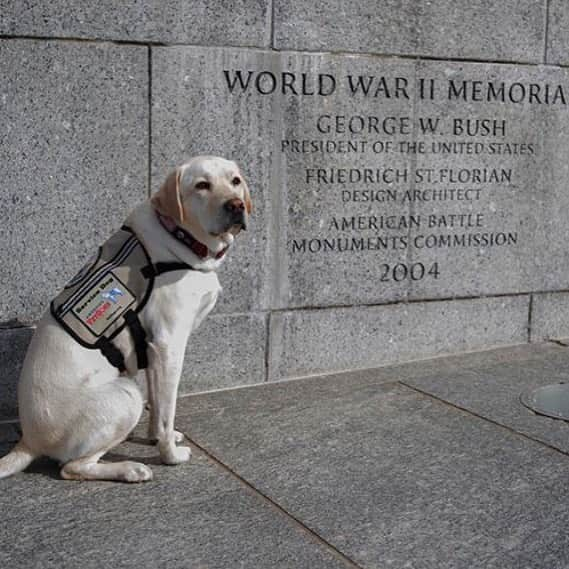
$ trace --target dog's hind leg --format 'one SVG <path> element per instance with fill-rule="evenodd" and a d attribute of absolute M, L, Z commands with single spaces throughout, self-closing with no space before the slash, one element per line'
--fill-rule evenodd
<path fill-rule="evenodd" d="M 98 462 L 104 451 L 92 456 L 71 461 L 65 464 L 61 470 L 61 476 L 66 479 L 85 480 L 111 480 L 129 482 L 140 482 L 152 480 L 153 476 L 152 470 L 144 464 L 130 461 L 125 461 L 114 463 L 104 463 Z"/>
<path fill-rule="evenodd" d="M 137 424 L 142 412 L 143 404 L 142 396 L 137 386 L 129 379 L 119 377 L 90 393 L 81 403 L 82 413 L 74 427 L 74 432 L 66 442 L 65 454 L 61 457 L 64 464 L 61 470 L 61 476 L 66 479 L 91 480 L 114 480 L 128 482 L 140 482 L 151 480 L 153 475 L 151 469 L 143 464 L 130 461 L 112 463 L 98 461 L 105 453 L 122 442 Z"/>

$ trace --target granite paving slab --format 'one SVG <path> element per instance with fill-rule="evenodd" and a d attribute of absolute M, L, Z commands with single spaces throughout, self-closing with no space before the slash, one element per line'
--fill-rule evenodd
<path fill-rule="evenodd" d="M 295 523 L 250 491 L 234 477 L 196 451 L 189 464 L 175 467 L 160 465 L 155 449 L 136 439 L 119 447 L 108 459 L 115 460 L 138 457 L 153 468 L 155 479 L 150 483 L 135 485 L 107 482 L 81 482 L 60 480 L 56 463 L 46 460 L 37 462 L 26 472 L 0 482 L 0 567 L 15 569 L 128 567 L 147 568 L 222 569 L 242 567 L 269 568 L 339 568 L 348 566 L 324 546 L 319 544 Z M 0 456 L 10 447 L 0 444 Z"/>
<path fill-rule="evenodd" d="M 569 516 L 565 503 L 569 485 L 567 474 L 568 460 L 562 453 L 397 383 L 386 383 L 386 373 L 396 373 L 396 367 L 373 380 L 373 371 L 333 378 L 327 390 L 325 378 L 185 398 L 180 402 L 179 425 L 198 444 L 364 568 L 411 567 L 415 569 L 450 568 L 559 568 L 569 566 L 567 527 Z M 435 376 L 436 360 L 402 372 L 418 375 L 422 365 Z M 536 354 L 519 358 L 522 366 L 529 366 Z M 490 362 L 502 359 L 496 352 L 488 354 Z M 446 360 L 440 360 L 442 371 L 451 369 Z M 504 354 L 505 365 L 516 357 Z M 468 356 L 469 363 L 476 365 L 477 356 Z"/>
<path fill-rule="evenodd" d="M 383 383 L 403 382 L 407 383 L 435 374 L 450 374 L 491 365 L 499 366 L 516 362 L 520 365 L 526 365 L 526 361 L 541 360 L 564 349 L 553 343 L 544 344 L 522 344 L 501 348 L 442 356 L 366 369 L 314 375 L 291 380 L 279 380 L 262 384 L 242 387 L 238 392 L 234 390 L 225 390 L 214 393 L 188 394 L 180 399 L 180 414 L 188 405 L 192 413 L 206 414 L 231 412 L 256 409 L 264 406 L 266 398 L 278 399 L 283 407 L 298 402 L 299 393 L 309 386 L 313 399 L 325 395 L 330 398 L 334 394 L 341 398 L 353 386 L 361 387 Z"/>
<path fill-rule="evenodd" d="M 521 404 L 519 394 L 542 386 L 569 381 L 569 350 L 558 345 L 541 344 L 531 348 L 533 356 L 522 361 L 490 362 L 486 365 L 481 361 L 479 367 L 453 371 L 446 373 L 426 374 L 422 377 L 402 380 L 407 385 L 519 432 L 569 454 L 569 423 L 536 414 Z"/>

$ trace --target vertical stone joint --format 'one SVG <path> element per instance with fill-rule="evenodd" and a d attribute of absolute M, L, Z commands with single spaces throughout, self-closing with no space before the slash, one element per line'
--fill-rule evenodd
<path fill-rule="evenodd" d="M 272 50 L 276 49 L 275 46 L 275 9 L 274 4 L 275 4 L 274 0 L 269 0 L 270 6 L 269 5 L 270 23 L 270 40 L 269 45 Z"/>
<path fill-rule="evenodd" d="M 152 187 L 151 183 L 152 179 L 152 106 L 152 45 L 147 45 L 148 65 L 148 130 L 148 169 L 147 192 L 149 198 L 152 192 Z"/>
<path fill-rule="evenodd" d="M 530 294 L 529 296 L 528 313 L 527 338 L 527 342 L 530 343 L 532 340 L 532 319 L 533 303 L 533 299 L 534 295 Z"/>
<path fill-rule="evenodd" d="M 269 381 L 270 352 L 270 345 L 271 325 L 272 311 L 268 311 L 265 323 L 266 330 L 265 343 L 264 349 L 265 377 L 264 381 L 267 382 Z"/>
<path fill-rule="evenodd" d="M 543 60 L 544 64 L 547 64 L 548 58 L 548 37 L 549 27 L 550 5 L 550 0 L 545 0 L 545 11 L 544 34 L 544 56 Z"/>

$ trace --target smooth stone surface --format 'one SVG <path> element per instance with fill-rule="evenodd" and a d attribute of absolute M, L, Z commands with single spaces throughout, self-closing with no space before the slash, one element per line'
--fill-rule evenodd
<path fill-rule="evenodd" d="M 520 402 L 520 395 L 542 386 L 569 381 L 569 352 L 567 348 L 551 345 L 536 345 L 526 348 L 531 356 L 506 362 L 490 362 L 486 365 L 481 361 L 479 366 L 447 373 L 427 374 L 420 378 L 406 379 L 401 380 L 406 384 L 483 417 L 559 449 L 569 454 L 569 423 L 534 414 Z"/>
<path fill-rule="evenodd" d="M 549 0 L 548 7 L 549 12 L 547 41 L 547 57 L 546 62 L 549 64 L 558 64 L 565 65 L 569 63 L 569 12 L 567 4 L 564 0 Z"/>
<path fill-rule="evenodd" d="M 42 314 L 53 296 L 122 222 L 132 207 L 147 196 L 148 160 L 148 51 L 142 47 L 92 43 L 22 40 L 1 40 L 0 45 L 0 74 L 4 77 L 0 108 L 0 134 L 4 154 L 0 166 L 0 214 L 3 221 L 0 227 L 0 283 L 11 283 L 3 292 L 0 302 L 0 322 L 16 318 L 25 323 L 33 322 Z"/>
<path fill-rule="evenodd" d="M 510 61 L 542 62 L 546 8 L 545 3 L 528 0 L 489 3 L 483 0 L 433 0 L 429 2 L 417 2 L 413 0 L 384 0 L 380 2 L 349 2 L 345 0 L 322 0 L 318 2 L 296 2 L 292 0 L 280 0 L 275 3 L 275 46 L 280 49 L 370 52 L 386 54 L 397 54 Z"/>
<path fill-rule="evenodd" d="M 400 567 L 474 569 L 566 566 L 568 540 L 565 529 L 569 521 L 564 498 L 569 490 L 566 456 L 513 433 L 396 384 L 375 383 L 370 380 L 335 382 L 327 392 L 321 381 L 314 390 L 312 380 L 187 398 L 181 402 L 182 429 L 197 442 L 357 563 L 366 568 Z"/>
<path fill-rule="evenodd" d="M 218 273 L 223 290 L 216 309 L 221 312 L 242 312 L 268 308 L 273 272 L 271 262 L 270 239 L 275 230 L 272 225 L 270 196 L 272 191 L 270 175 L 271 155 L 271 138 L 268 134 L 275 112 L 275 103 L 270 98 L 252 100 L 227 96 L 222 70 L 227 68 L 248 66 L 251 59 L 270 65 L 274 58 L 272 54 L 254 51 L 190 48 L 153 48 L 152 53 L 152 191 L 156 191 L 169 171 L 196 155 L 221 155 L 238 163 L 250 189 L 254 208 L 247 231 L 237 236 L 233 247 Z"/>
<path fill-rule="evenodd" d="M 569 101 L 567 70 L 498 65 L 393 60 L 362 57 L 315 56 L 299 58 L 283 55 L 284 68 L 298 72 L 332 74 L 339 83 L 335 93 L 319 101 L 309 97 L 284 96 L 281 139 L 368 142 L 364 152 L 303 154 L 286 149 L 281 156 L 279 179 L 284 181 L 280 198 L 289 216 L 280 222 L 279 257 L 283 259 L 282 278 L 275 282 L 275 302 L 279 308 L 392 302 L 403 299 L 473 297 L 565 288 L 569 252 L 564 245 L 568 230 L 563 212 L 569 208 L 569 173 L 563 148 L 569 147 L 569 117 L 566 105 L 529 103 L 530 84 L 544 90 L 546 85 L 562 85 Z M 350 77 L 374 78 L 370 92 L 380 96 L 349 95 Z M 489 84 L 518 98 L 522 88 L 526 94 L 525 104 L 488 100 Z M 378 154 L 373 151 L 377 143 L 392 144 L 391 150 Z M 387 119 L 395 134 L 382 133 L 381 122 Z M 363 136 L 348 132 L 352 116 L 356 130 L 364 130 Z M 409 86 L 396 97 L 396 80 Z M 432 134 L 426 127 L 428 121 L 437 125 Z M 366 200 L 366 191 L 377 197 L 376 201 Z M 429 88 L 431 80 L 435 82 L 432 101 Z M 421 98 L 421 78 L 426 84 Z M 355 183 L 349 181 L 353 171 L 356 175 Z M 331 135 L 318 132 L 332 128 Z M 362 181 L 367 173 L 371 181 Z"/>
<path fill-rule="evenodd" d="M 533 294 L 531 328 L 531 342 L 539 342 L 547 339 L 556 338 L 565 338 L 569 337 L 569 293 L 550 293 L 546 294 Z"/>
<path fill-rule="evenodd" d="M 229 4 L 221 0 L 152 0 L 141 3 L 132 0 L 117 3 L 112 0 L 93 2 L 54 0 L 47 2 L 37 2 L 30 0 L 1 0 L 0 5 L 0 33 L 8 35 L 30 35 L 44 37 L 64 37 L 87 38 L 145 42 L 180 43 L 222 45 L 267 46 L 269 41 L 270 27 L 270 3 L 266 0 L 234 0 Z"/>
<path fill-rule="evenodd" d="M 444 85 L 466 86 L 467 101 L 462 97 L 417 100 L 416 117 L 443 117 L 437 133 L 418 136 L 429 149 L 443 142 L 464 140 L 480 144 L 481 154 L 418 154 L 414 167 L 428 177 L 427 169 L 435 169 L 434 182 L 424 181 L 415 185 L 416 189 L 471 188 L 480 190 L 480 199 L 475 201 L 413 202 L 411 212 L 427 222 L 419 228 L 411 227 L 410 238 L 413 242 L 422 234 L 453 239 L 465 235 L 489 235 L 494 239 L 469 246 L 449 247 L 442 241 L 435 247 L 410 247 L 407 261 L 410 265 L 420 260 L 426 267 L 438 261 L 440 277 L 410 280 L 410 298 L 419 298 L 461 295 L 468 296 L 562 289 L 566 287 L 569 252 L 565 246 L 568 228 L 563 211 L 569 206 L 569 196 L 565 189 L 569 181 L 569 170 L 563 148 L 569 145 L 569 115 L 565 104 L 529 103 L 528 90 L 532 84 L 543 91 L 546 85 L 561 85 L 569 96 L 568 70 L 477 64 L 450 64 L 438 62 L 418 62 L 417 69 L 418 77 L 433 77 Z M 449 169 L 457 179 L 461 172 L 506 172 L 503 181 L 440 183 L 439 175 Z M 471 99 L 480 98 L 486 101 L 489 81 L 496 89 L 504 82 L 505 92 L 518 96 L 524 84 L 526 103 L 479 102 Z M 496 134 L 466 136 L 466 121 L 470 119 L 472 128 L 476 129 L 475 120 L 486 120 L 489 128 L 498 120 Z M 466 220 L 470 227 L 452 226 L 452 214 L 471 215 Z M 505 154 L 506 149 L 521 151 L 521 143 L 534 154 Z M 457 118 L 462 121 L 463 134 L 453 136 Z M 481 95 L 475 97 L 473 89 L 479 88 Z M 426 237 L 418 244 L 426 244 L 431 237 Z"/>
<path fill-rule="evenodd" d="M 30 328 L 15 328 L 13 329 L 0 329 L 0 420 L 16 418 L 18 416 L 17 395 L 17 386 L 22 365 L 28 345 L 31 339 L 34 330 Z"/>
<path fill-rule="evenodd" d="M 199 568 L 225 569 L 229 567 L 322 568 L 339 569 L 346 566 L 312 539 L 292 521 L 247 489 L 232 476 L 195 451 L 189 463 L 173 467 L 161 465 L 155 448 L 136 442 L 126 442 L 106 457 L 110 460 L 138 460 L 150 466 L 155 474 L 152 482 L 132 485 L 110 482 L 61 481 L 56 463 L 45 460 L 34 464 L 24 473 L 0 481 L 0 509 L 3 513 L 0 528 L 0 566 L 13 568 L 52 567 L 64 568 L 137 567 Z M 0 456 L 8 449 L 0 446 Z"/>
<path fill-rule="evenodd" d="M 246 315 L 232 315 L 218 314 L 208 316 L 200 328 L 191 335 L 187 346 L 179 393 L 182 394 L 265 382 L 266 376 L 267 314 L 250 313 Z"/>
<path fill-rule="evenodd" d="M 528 297 L 513 297 L 389 305 L 383 306 L 286 311 L 271 315 L 269 380 L 344 370 L 374 367 L 452 353 L 488 349 L 494 346 L 523 343 L 527 341 L 527 318 L 529 301 Z"/>

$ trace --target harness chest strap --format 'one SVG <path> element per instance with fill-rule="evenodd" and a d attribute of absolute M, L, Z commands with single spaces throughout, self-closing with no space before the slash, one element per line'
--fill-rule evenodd
<path fill-rule="evenodd" d="M 106 337 L 102 337 L 98 339 L 94 346 L 101 351 L 104 356 L 106 357 L 110 364 L 117 368 L 120 372 L 124 372 L 126 369 L 123 353 Z"/>
<path fill-rule="evenodd" d="M 148 348 L 147 335 L 145 330 L 141 323 L 137 312 L 130 310 L 124 314 L 124 318 L 134 343 L 137 360 L 137 367 L 139 370 L 148 368 L 148 357 L 147 352 Z M 158 262 L 160 263 L 147 265 L 140 270 L 141 274 L 146 278 L 152 278 L 168 272 L 180 270 L 193 270 L 193 268 L 185 263 L 175 262 Z M 122 372 L 126 370 L 123 353 L 108 339 L 103 337 L 99 339 L 100 344 L 98 347 L 103 354 L 111 364 Z"/>
<path fill-rule="evenodd" d="M 159 262 L 155 264 L 150 264 L 146 266 L 141 269 L 141 273 L 145 278 L 149 278 L 153 276 L 158 276 L 165 273 L 178 270 L 195 270 L 191 266 L 185 263 L 179 262 Z"/>

